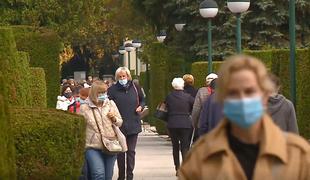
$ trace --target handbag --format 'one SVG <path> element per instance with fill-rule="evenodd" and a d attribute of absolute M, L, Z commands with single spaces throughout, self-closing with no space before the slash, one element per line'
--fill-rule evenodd
<path fill-rule="evenodd" d="M 160 102 L 156 108 L 156 110 L 154 114 L 155 117 L 164 121 L 167 121 L 168 112 L 166 106 L 165 102 L 161 102 L 161 104 Z"/>
<path fill-rule="evenodd" d="M 103 147 L 102 151 L 108 154 L 116 154 L 118 153 L 127 151 L 127 145 L 124 145 L 124 142 L 126 142 L 126 138 L 125 137 L 119 129 L 118 127 L 113 124 L 112 123 L 112 127 L 114 131 L 115 132 L 117 137 L 112 139 L 107 138 L 103 136 L 100 128 L 98 124 L 97 119 L 94 112 L 94 110 L 92 107 L 92 112 L 95 119 L 96 124 L 98 129 L 101 136 L 101 140 Z M 119 136 L 122 138 L 120 139 L 125 139 L 125 141 L 122 140 L 123 147 L 121 144 L 119 140 Z M 121 137 L 122 134 L 123 137 Z"/>
<path fill-rule="evenodd" d="M 140 113 L 139 112 L 140 118 L 141 119 L 142 119 L 146 117 L 149 113 L 149 110 L 147 106 L 146 105 Z M 137 108 L 140 104 L 139 99 L 139 94 L 137 90 L 136 86 L 133 82 L 133 86 L 137 96 Z"/>

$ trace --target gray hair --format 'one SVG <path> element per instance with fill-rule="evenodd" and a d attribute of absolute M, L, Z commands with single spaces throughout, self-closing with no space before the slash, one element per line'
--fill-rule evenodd
<path fill-rule="evenodd" d="M 126 67 L 120 67 L 116 70 L 115 75 L 115 80 L 118 81 L 119 79 L 118 74 L 123 71 L 124 73 L 125 71 L 128 77 L 128 80 L 132 80 L 131 74 L 128 68 Z"/>
<path fill-rule="evenodd" d="M 171 84 L 172 84 L 172 87 L 176 90 L 183 90 L 184 88 L 184 82 L 183 78 L 174 78 Z"/>

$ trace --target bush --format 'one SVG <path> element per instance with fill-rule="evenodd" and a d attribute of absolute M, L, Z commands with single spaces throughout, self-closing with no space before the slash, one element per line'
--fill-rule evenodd
<path fill-rule="evenodd" d="M 45 73 L 43 68 L 32 68 L 34 67 L 30 68 L 31 80 L 31 82 L 30 87 L 33 100 L 33 107 L 37 107 L 46 108 L 47 106 L 46 87 L 45 77 Z"/>
<path fill-rule="evenodd" d="M 83 160 L 83 155 L 85 143 L 85 120 L 80 116 L 66 112 L 53 109 L 34 109 L 18 108 L 16 109 L 11 109 L 12 120 L 11 123 L 15 141 L 16 155 L 17 177 L 23 179 L 41 179 L 44 177 L 48 177 L 48 179 L 77 179 L 80 173 Z"/>
<path fill-rule="evenodd" d="M 19 106 L 27 106 L 27 105 L 31 106 L 31 102 L 32 100 L 30 91 L 29 86 L 29 74 L 28 57 L 26 53 L 22 52 L 17 52 L 15 43 L 12 31 L 10 28 L 0 28 L 0 38 L 1 44 L 3 44 L 0 48 L 0 60 L 1 66 L 0 68 L 4 76 L 7 80 L 7 85 L 6 87 L 8 91 L 8 100 L 10 105 Z"/>
<path fill-rule="evenodd" d="M 15 153 L 13 137 L 11 133 L 10 119 L 7 101 L 7 90 L 4 85 L 5 82 L 2 75 L 0 73 L 0 127 L 0 179 L 16 179 L 15 158 Z"/>
<path fill-rule="evenodd" d="M 30 66 L 37 67 L 42 67 L 44 70 L 46 75 L 47 95 L 47 107 L 55 107 L 56 101 L 59 94 L 60 75 L 59 54 L 62 47 L 59 37 L 55 33 L 51 32 L 34 32 L 33 28 L 22 26 L 17 26 L 12 30 L 14 30 L 17 47 L 18 50 L 28 52 L 30 57 Z"/>
<path fill-rule="evenodd" d="M 192 69 L 191 73 L 194 77 L 195 79 L 195 83 L 194 85 L 197 89 L 198 88 L 205 86 L 205 79 L 208 74 L 208 62 L 206 61 L 202 61 L 200 62 L 196 62 L 192 64 Z M 222 63 L 221 61 L 215 61 L 212 63 L 213 69 L 212 67 L 213 72 L 217 73 Z"/>

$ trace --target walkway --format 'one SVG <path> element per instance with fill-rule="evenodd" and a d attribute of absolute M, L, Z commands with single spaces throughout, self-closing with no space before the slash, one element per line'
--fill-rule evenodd
<path fill-rule="evenodd" d="M 134 179 L 137 180 L 176 180 L 175 172 L 174 167 L 172 155 L 172 149 L 171 142 L 167 140 L 167 137 L 163 136 L 158 136 L 157 134 L 150 132 L 144 132 L 139 135 L 137 147 L 136 161 L 136 165 L 134 173 Z M 116 180 L 118 172 L 117 171 L 117 163 L 115 167 L 113 180 Z"/>

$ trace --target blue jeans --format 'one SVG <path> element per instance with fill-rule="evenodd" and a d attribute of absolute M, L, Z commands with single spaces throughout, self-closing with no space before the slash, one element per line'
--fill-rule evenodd
<path fill-rule="evenodd" d="M 117 157 L 116 155 L 109 155 L 104 153 L 100 150 L 90 148 L 86 150 L 85 154 L 88 167 L 90 175 L 92 180 L 112 180 L 113 174 L 114 165 Z"/>

